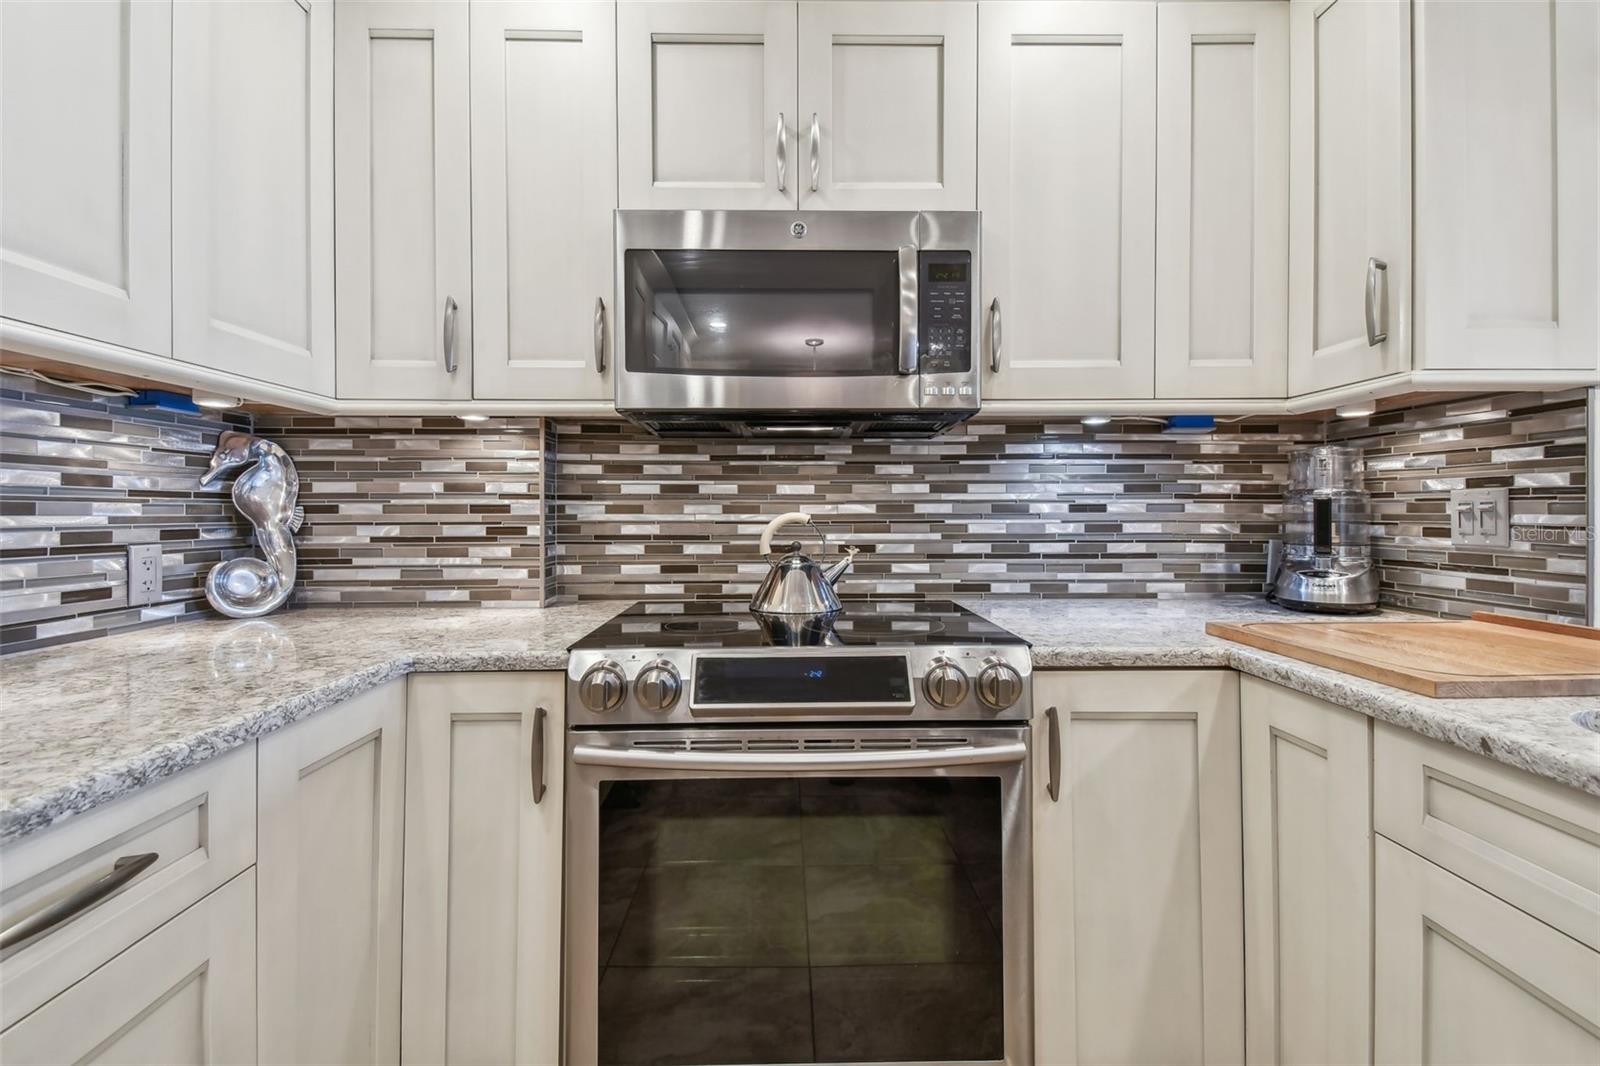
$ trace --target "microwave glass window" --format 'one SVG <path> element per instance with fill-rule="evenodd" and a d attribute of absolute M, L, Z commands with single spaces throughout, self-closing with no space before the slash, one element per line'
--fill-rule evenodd
<path fill-rule="evenodd" d="M 997 777 L 957 776 L 638 780 L 614 780 L 600 805 L 598 1034 L 600 1064 L 817 1063 L 992 1061 L 1004 1058 L 1001 786 Z"/>
<path fill-rule="evenodd" d="M 625 361 L 630 372 L 722 376 L 838 377 L 895 375 L 897 364 L 900 294 L 899 257 L 892 251 L 629 250 L 625 256 L 627 289 Z"/>

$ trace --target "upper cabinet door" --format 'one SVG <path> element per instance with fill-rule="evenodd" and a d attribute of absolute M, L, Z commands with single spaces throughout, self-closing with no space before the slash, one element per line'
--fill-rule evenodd
<path fill-rule="evenodd" d="M 991 373 L 983 389 L 990 398 L 1067 399 L 1152 397 L 1154 385 L 1154 318 L 1156 4 L 1147 0 L 1077 0 L 1008 2 L 980 6 L 979 155 L 981 169 L 979 206 L 983 213 L 983 303 L 985 351 Z"/>
<path fill-rule="evenodd" d="M 1288 7 L 1282 3 L 1164 3 L 1158 6 L 1156 395 L 1165 398 L 1284 397 L 1288 335 Z"/>
<path fill-rule="evenodd" d="M 341 398 L 468 399 L 471 395 L 471 254 L 468 5 L 447 0 L 370 0 L 337 5 L 335 17 L 336 236 L 338 394 Z"/>
<path fill-rule="evenodd" d="M 172 6 L 164 0 L 57 2 L 53 0 L 8 0 L 0 4 L 0 259 L 0 315 L 159 355 L 171 355 L 171 250 L 170 246 Z"/>
<path fill-rule="evenodd" d="M 1290 394 L 1299 394 L 1361 381 L 1409 368 L 1410 290 L 1410 13 L 1408 0 L 1296 0 L 1291 4 L 1290 263 Z"/>
<path fill-rule="evenodd" d="M 1529 3 L 1522 0 L 1480 0 L 1472 3 L 1417 2 L 1415 9 L 1417 312 L 1415 339 L 1418 365 L 1427 369 L 1594 370 L 1597 365 L 1597 296 L 1599 292 L 1597 211 L 1597 99 L 1600 89 L 1597 47 L 1600 5 L 1579 2 Z"/>
<path fill-rule="evenodd" d="M 802 178 L 796 108 L 796 4 L 789 2 L 703 0 L 699 2 L 623 2 L 618 4 L 618 141 L 621 207 L 628 208 L 685 209 L 781 209 L 794 207 Z"/>
<path fill-rule="evenodd" d="M 819 2 L 801 3 L 799 59 L 800 205 L 807 209 L 926 210 L 974 210 L 976 203 L 977 6 L 972 2 Z"/>
<path fill-rule="evenodd" d="M 253 3 L 179 4 L 174 8 L 173 183 L 174 357 L 244 376 L 331 395 L 334 383 L 333 194 L 333 0 L 263 0 Z"/>
<path fill-rule="evenodd" d="M 483 0 L 472 5 L 472 128 L 474 348 L 474 396 L 495 399 L 599 399 L 609 396 L 606 301 L 612 290 L 613 212 L 616 206 L 615 8 L 599 3 Z"/>

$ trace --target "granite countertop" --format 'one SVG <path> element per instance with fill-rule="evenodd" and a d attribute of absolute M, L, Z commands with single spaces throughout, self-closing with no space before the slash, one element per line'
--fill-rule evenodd
<path fill-rule="evenodd" d="M 1582 710 L 1600 715 L 1600 697 L 1436 699 L 1207 635 L 1204 630 L 1207 621 L 1299 621 L 1312 625 L 1332 618 L 1287 612 L 1252 596 L 1150 600 L 1028 600 L 997 598 L 961 600 L 963 604 L 1031 642 L 1035 668 L 1188 667 L 1230 667 L 1590 793 L 1600 797 L 1600 734 L 1576 724 L 1571 715 Z M 1428 621 L 1432 617 L 1386 610 L 1361 621 Z"/>
<path fill-rule="evenodd" d="M 409 672 L 479 670 L 565 670 L 568 646 L 627 606 L 621 601 L 551 608 L 306 609 L 250 621 L 205 620 L 0 658 L 0 843 L 24 835 L 127 793 Z"/>
<path fill-rule="evenodd" d="M 0 658 L 0 842 L 12 840 L 78 814 L 411 671 L 565 670 L 568 646 L 628 605 L 617 601 L 544 609 L 314 609 L 286 612 L 265 620 L 195 622 Z M 1208 636 L 1203 627 L 1210 620 L 1292 620 L 1300 618 L 1247 596 L 1158 600 L 967 600 L 964 604 L 1032 642 L 1037 668 L 1232 667 L 1600 796 L 1600 735 L 1571 722 L 1573 712 L 1600 711 L 1600 698 L 1435 700 Z M 1385 611 L 1379 619 L 1414 619 L 1418 616 Z"/>

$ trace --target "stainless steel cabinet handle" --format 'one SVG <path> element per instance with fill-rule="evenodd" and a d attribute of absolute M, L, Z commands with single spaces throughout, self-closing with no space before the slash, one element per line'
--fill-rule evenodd
<path fill-rule="evenodd" d="M 534 714 L 533 735 L 530 757 L 530 772 L 534 804 L 541 802 L 546 792 L 545 754 L 546 742 L 545 736 L 548 713 L 544 707 L 537 707 Z"/>
<path fill-rule="evenodd" d="M 787 158 L 787 132 L 785 114 L 780 112 L 778 118 L 776 134 L 776 150 L 777 192 L 786 192 Z"/>
<path fill-rule="evenodd" d="M 456 351 L 456 341 L 458 305 L 452 296 L 447 296 L 445 304 L 443 331 L 444 362 L 447 373 L 452 374 L 456 373 L 458 366 Z"/>
<path fill-rule="evenodd" d="M 594 356 L 596 374 L 604 374 L 606 369 L 605 350 L 605 307 L 603 298 L 597 298 L 595 307 L 593 332 L 594 336 Z"/>
<path fill-rule="evenodd" d="M 1047 751 L 1048 767 L 1047 792 L 1053 802 L 1059 801 L 1060 783 L 1060 731 L 1058 710 L 1054 707 L 1049 707 L 1045 713 L 1048 725 Z"/>
<path fill-rule="evenodd" d="M 919 341 L 918 337 L 919 319 L 918 288 L 919 260 L 917 247 L 901 246 L 898 250 L 898 263 L 900 275 L 899 344 L 897 370 L 900 375 L 910 375 L 917 372 L 919 364 Z"/>
<path fill-rule="evenodd" d="M 581 745 L 572 748 L 572 763 L 593 766 L 668 770 L 685 769 L 701 772 L 816 771 L 844 773 L 867 770 L 916 769 L 1020 762 L 1027 757 L 1027 745 L 1019 741 L 938 749 L 872 750 L 825 753 L 782 751 L 762 752 L 661 751 Z"/>
<path fill-rule="evenodd" d="M 1386 329 L 1388 316 L 1387 293 L 1387 262 L 1377 258 L 1369 258 L 1367 269 L 1365 297 L 1365 315 L 1368 347 L 1374 347 L 1386 341 L 1388 334 Z M 1379 309 L 1380 301 L 1382 305 L 1381 315 Z M 1380 330 L 1380 322 L 1384 328 Z"/>
<path fill-rule="evenodd" d="M 992 300 L 989 315 L 990 341 L 990 367 L 992 374 L 1000 371 L 1000 359 L 1002 340 L 1002 329 L 1001 306 L 997 297 Z"/>
<path fill-rule="evenodd" d="M 118 857 L 109 872 L 58 901 L 6 928 L 0 935 L 0 951 L 8 950 L 67 922 L 125 888 L 159 859 L 159 853 L 151 852 Z"/>
<path fill-rule="evenodd" d="M 817 192 L 819 188 L 820 166 L 820 129 L 818 119 L 818 114 L 814 112 L 811 119 L 809 147 L 810 192 Z"/>

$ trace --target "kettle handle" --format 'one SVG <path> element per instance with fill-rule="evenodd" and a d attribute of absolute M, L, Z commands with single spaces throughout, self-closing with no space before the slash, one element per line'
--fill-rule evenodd
<path fill-rule="evenodd" d="M 811 524 L 816 529 L 810 515 L 804 512 L 790 512 L 778 516 L 770 521 L 763 530 L 760 539 L 760 552 L 762 556 L 770 555 L 772 542 L 776 533 L 783 527 L 790 524 L 799 523 Z M 823 549 L 826 550 L 826 537 L 823 535 Z M 816 531 L 821 535 L 820 528 Z"/>

